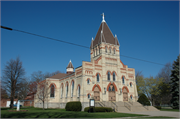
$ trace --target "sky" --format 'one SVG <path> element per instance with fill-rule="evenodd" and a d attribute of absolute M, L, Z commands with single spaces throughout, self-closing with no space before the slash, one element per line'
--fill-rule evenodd
<path fill-rule="evenodd" d="M 145 77 L 154 76 L 154 78 L 163 67 L 164 66 L 141 61 L 125 57 L 123 55 L 162 64 L 175 61 L 179 53 L 179 1 L 110 1 L 90 2 L 84 1 L 75 2 L 69 1 L 39 1 L 41 2 L 33 1 L 14 1 L 16 2 L 8 1 L 1 1 L 1 25 L 4 26 L 32 33 L 57 39 L 85 46 L 90 47 L 92 36 L 94 39 L 100 26 L 102 19 L 101 15 L 104 11 L 105 17 L 105 21 L 114 35 L 116 34 L 120 44 L 120 58 L 122 62 L 130 68 L 134 68 L 137 71 L 142 71 L 142 73 Z M 83 61 L 90 61 L 90 49 L 76 46 L 31 35 L 20 32 L 1 29 L 1 74 L 7 62 L 11 59 L 15 59 L 19 56 L 22 62 L 26 72 L 26 77 L 30 77 L 33 72 L 40 71 L 44 73 L 49 72 L 54 72 L 58 70 L 65 73 L 66 72 L 66 68 L 70 60 L 71 60 L 75 68 L 81 66 Z"/>

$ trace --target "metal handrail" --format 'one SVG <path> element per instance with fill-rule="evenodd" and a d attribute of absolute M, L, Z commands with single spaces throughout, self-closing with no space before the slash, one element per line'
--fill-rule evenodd
<path fill-rule="evenodd" d="M 149 110 L 147 105 L 143 105 L 143 107 L 147 109 L 148 110 Z"/>
<path fill-rule="evenodd" d="M 133 103 L 132 99 L 129 98 L 129 103 L 133 105 Z"/>
<path fill-rule="evenodd" d="M 131 106 L 125 102 L 124 101 L 124 106 L 130 110 L 131 112 Z"/>
<path fill-rule="evenodd" d="M 103 105 L 104 108 L 105 106 L 103 99 L 100 98 L 100 101 Z"/>
<path fill-rule="evenodd" d="M 110 103 L 113 103 L 115 106 L 115 110 L 118 111 L 118 107 L 115 102 L 110 101 L 112 102 Z"/>

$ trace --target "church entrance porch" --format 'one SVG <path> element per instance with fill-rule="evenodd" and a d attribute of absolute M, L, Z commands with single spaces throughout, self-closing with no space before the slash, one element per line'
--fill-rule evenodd
<path fill-rule="evenodd" d="M 94 97 L 95 101 L 100 101 L 100 91 L 97 85 L 94 89 Z"/>
<path fill-rule="evenodd" d="M 109 91 L 108 89 L 109 93 L 109 101 L 116 101 L 116 95 L 114 86 L 111 84 L 109 87 Z"/>
<path fill-rule="evenodd" d="M 124 88 L 123 91 L 123 101 L 128 101 L 128 92 L 126 88 Z"/>

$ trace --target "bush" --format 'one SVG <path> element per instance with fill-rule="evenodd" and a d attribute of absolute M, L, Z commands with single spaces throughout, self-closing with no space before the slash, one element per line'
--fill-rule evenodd
<path fill-rule="evenodd" d="M 112 108 L 106 107 L 95 107 L 95 112 L 112 112 L 114 110 Z M 89 108 L 90 107 L 86 107 L 85 109 L 84 107 L 84 112 L 89 112 Z M 90 111 L 92 109 L 94 112 L 94 108 L 91 108 Z"/>
<path fill-rule="evenodd" d="M 82 109 L 82 107 L 81 102 L 77 101 L 72 101 L 74 102 L 70 102 L 66 103 L 65 109 L 67 110 L 65 111 L 81 111 Z"/>
<path fill-rule="evenodd" d="M 145 94 L 141 94 L 138 100 L 138 102 L 142 104 L 143 105 L 145 105 L 150 106 L 150 102 L 146 96 Z"/>
<path fill-rule="evenodd" d="M 155 106 L 155 108 L 160 109 L 161 109 L 161 106 Z"/>

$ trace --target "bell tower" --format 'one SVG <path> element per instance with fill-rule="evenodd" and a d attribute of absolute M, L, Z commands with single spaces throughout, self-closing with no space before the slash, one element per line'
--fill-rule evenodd
<path fill-rule="evenodd" d="M 90 47 L 91 63 L 94 60 L 98 59 L 99 57 L 103 55 L 107 57 L 110 57 L 119 59 L 120 54 L 119 49 L 120 45 L 118 39 L 117 40 L 117 35 L 114 36 L 108 26 L 106 22 L 104 16 L 105 18 L 104 12 L 102 15 L 102 21 L 97 33 L 95 39 L 92 38 L 91 44 Z"/>
<path fill-rule="evenodd" d="M 70 74 L 74 72 L 74 68 L 72 64 L 71 59 L 66 69 L 66 73 L 69 74 Z"/>

